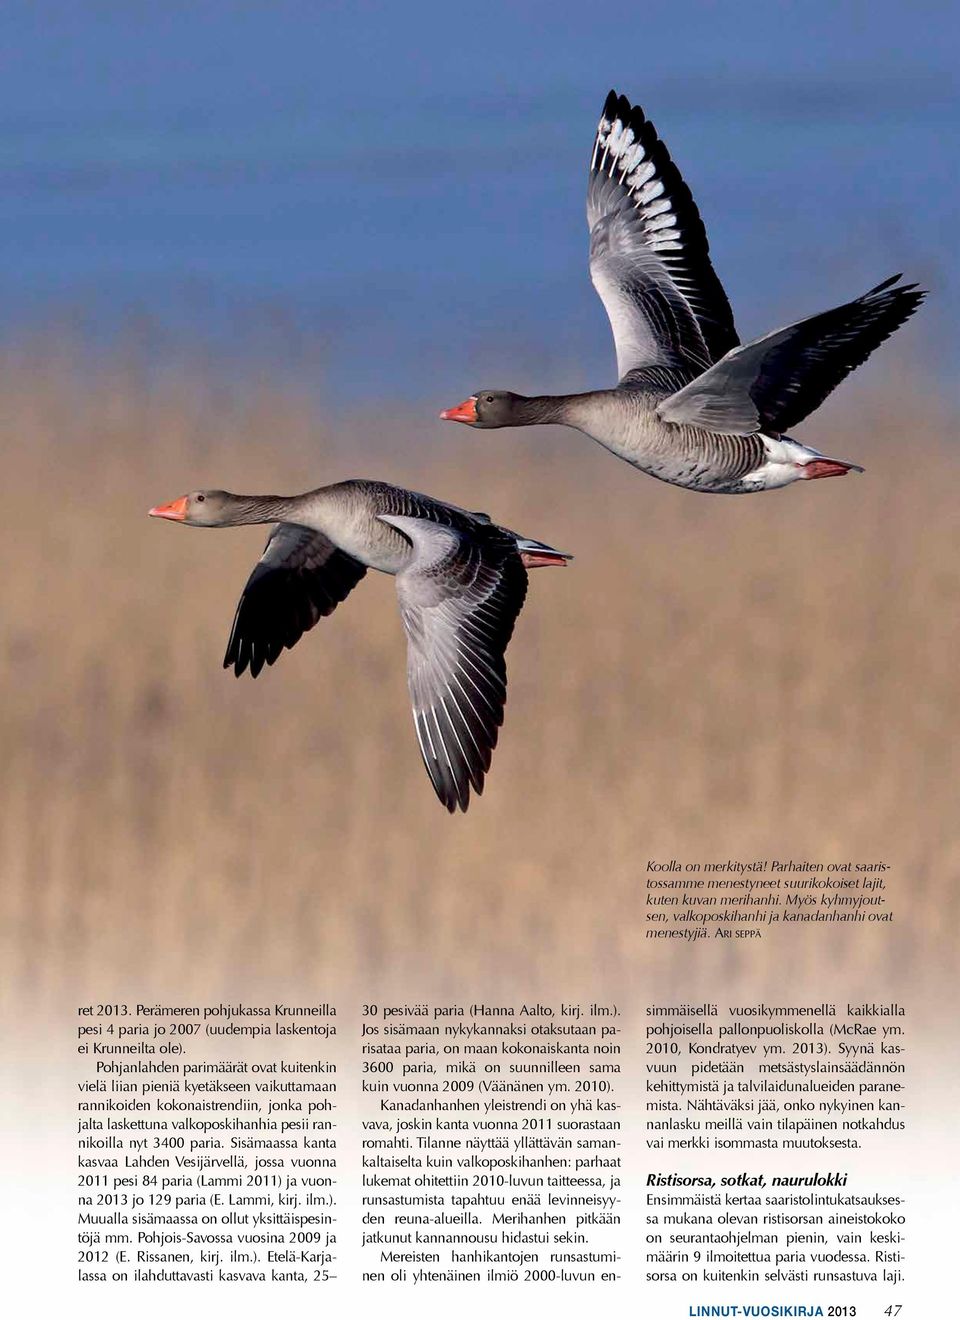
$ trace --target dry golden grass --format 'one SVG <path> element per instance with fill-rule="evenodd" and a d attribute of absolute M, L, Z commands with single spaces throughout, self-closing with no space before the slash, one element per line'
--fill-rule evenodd
<path fill-rule="evenodd" d="M 828 990 L 841 957 L 844 990 L 885 984 L 934 990 L 953 956 L 960 851 L 955 825 L 958 569 L 955 498 L 960 462 L 948 422 L 900 377 L 889 349 L 883 394 L 847 389 L 806 432 L 814 444 L 868 465 L 868 475 L 748 499 L 704 498 L 650 481 L 570 432 L 504 432 L 482 437 L 422 416 L 357 415 L 333 425 L 294 389 L 231 383 L 204 368 L 152 374 L 131 363 L 81 367 L 67 348 L 45 345 L 0 359 L 5 434 L 2 607 L 2 877 L 7 986 L 41 1004 L 63 995 L 172 995 L 348 986 L 456 994 L 481 984 L 567 994 L 649 987 L 690 998 L 723 982 L 747 993 L 793 983 Z M 250 491 L 293 491 L 355 474 L 391 479 L 476 508 L 578 555 L 569 571 L 536 574 L 510 650 L 508 715 L 485 794 L 464 818 L 449 819 L 435 800 L 418 758 L 405 689 L 403 640 L 389 580 L 376 575 L 255 684 L 219 668 L 235 600 L 262 542 L 262 528 L 211 534 L 148 521 L 146 507 L 201 484 Z M 643 874 L 647 859 L 763 858 L 886 859 L 896 865 L 896 934 L 782 933 L 749 952 L 653 946 L 643 940 Z"/>

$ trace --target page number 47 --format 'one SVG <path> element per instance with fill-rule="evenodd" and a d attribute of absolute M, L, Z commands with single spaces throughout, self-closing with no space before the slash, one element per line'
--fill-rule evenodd
<path fill-rule="evenodd" d="M 902 1304 L 893 1304 L 884 1309 L 883 1315 L 893 1317 L 898 1316 L 902 1308 Z"/>

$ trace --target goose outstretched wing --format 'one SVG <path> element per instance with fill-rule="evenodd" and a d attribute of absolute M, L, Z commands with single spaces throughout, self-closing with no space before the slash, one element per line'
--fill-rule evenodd
<path fill-rule="evenodd" d="M 890 278 L 853 301 L 768 334 L 731 352 L 659 405 L 658 414 L 666 422 L 699 426 L 717 433 L 748 435 L 761 431 L 781 434 L 813 412 L 837 385 L 914 313 L 926 294 L 913 284 L 894 287 L 901 276 Z"/>
<path fill-rule="evenodd" d="M 290 648 L 323 617 L 328 616 L 362 578 L 367 570 L 359 561 L 335 547 L 325 535 L 294 524 L 279 523 L 271 532 L 263 553 L 248 580 L 238 604 L 223 664 L 240 676 L 248 668 L 255 679 L 265 664 L 272 665 L 285 648 Z"/>
<path fill-rule="evenodd" d="M 659 365 L 697 375 L 739 342 L 729 302 L 711 263 L 704 225 L 690 192 L 651 123 L 625 97 L 610 92 L 599 123 L 592 155 L 587 207 L 591 246 L 590 275 L 607 311 L 615 341 L 619 374 L 624 384 L 632 371 Z"/>
<path fill-rule="evenodd" d="M 506 690 L 505 651 L 525 598 L 528 580 L 514 536 L 493 525 L 478 525 L 472 533 L 423 518 L 380 514 L 410 540 L 415 552 L 411 564 L 395 577 L 400 611 L 408 642 L 408 682 L 421 756 L 437 795 L 450 812 L 468 809 L 471 788 L 481 794 L 503 719 Z"/>

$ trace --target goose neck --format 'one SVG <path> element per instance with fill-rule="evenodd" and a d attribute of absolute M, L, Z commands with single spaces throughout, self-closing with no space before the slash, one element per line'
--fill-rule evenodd
<path fill-rule="evenodd" d="M 294 523 L 299 521 L 297 514 L 303 515 L 308 512 L 308 501 L 306 496 L 239 495 L 232 498 L 229 511 L 229 525 L 243 525 L 279 522 L 283 521 Z"/>
<path fill-rule="evenodd" d="M 521 425 L 562 424 L 568 420 L 568 414 L 571 404 L 577 396 L 566 395 L 520 397 L 515 406 L 517 420 Z"/>
<path fill-rule="evenodd" d="M 584 430 L 604 407 L 604 395 L 610 391 L 592 391 L 587 393 L 550 396 L 537 396 L 521 399 L 519 407 L 522 424 L 561 424 Z"/>

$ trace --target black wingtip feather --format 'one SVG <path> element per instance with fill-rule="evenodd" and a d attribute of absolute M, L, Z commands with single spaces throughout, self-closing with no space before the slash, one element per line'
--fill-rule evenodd
<path fill-rule="evenodd" d="M 879 294 L 888 293 L 888 301 L 892 301 L 894 297 L 905 295 L 912 295 L 918 305 L 930 292 L 926 289 L 920 289 L 917 282 L 900 285 L 897 283 L 904 278 L 902 272 L 888 278 L 869 290 L 861 297 L 860 302 L 872 298 Z"/>

